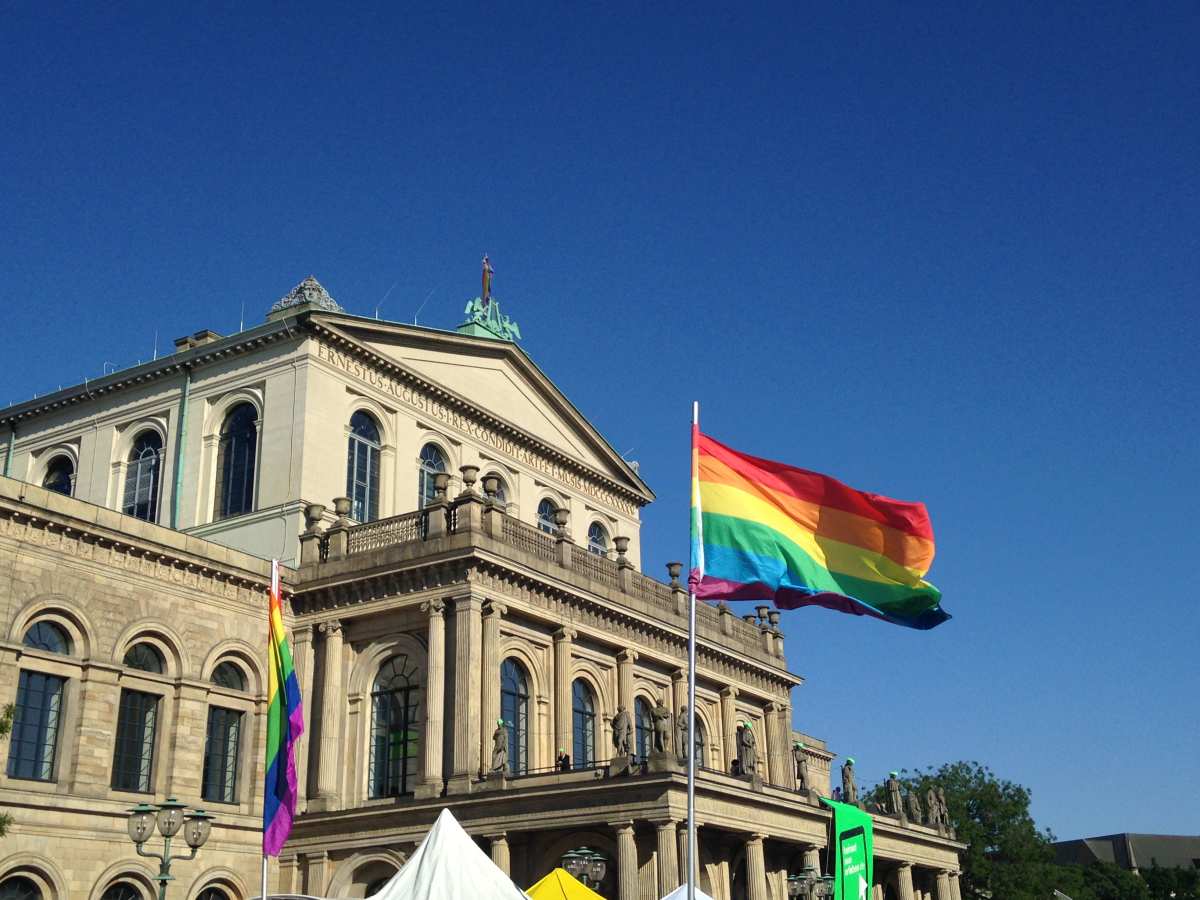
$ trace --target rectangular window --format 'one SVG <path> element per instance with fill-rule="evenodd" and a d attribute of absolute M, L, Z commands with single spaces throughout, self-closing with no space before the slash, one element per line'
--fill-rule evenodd
<path fill-rule="evenodd" d="M 61 718 L 65 678 L 31 671 L 21 671 L 11 732 L 7 773 L 8 777 L 45 781 L 53 780 L 59 722 Z"/>
<path fill-rule="evenodd" d="M 203 799 L 211 802 L 236 803 L 237 770 L 239 755 L 240 728 L 242 717 L 242 712 L 213 706 L 209 708 L 204 760 L 202 791 Z"/>
<path fill-rule="evenodd" d="M 147 793 L 152 791 L 152 772 L 159 695 L 126 689 L 121 694 L 113 768 L 112 787 L 116 790 Z"/>

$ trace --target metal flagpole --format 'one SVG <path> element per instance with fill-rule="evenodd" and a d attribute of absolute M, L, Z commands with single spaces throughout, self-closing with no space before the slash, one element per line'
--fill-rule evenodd
<path fill-rule="evenodd" d="M 689 571 L 689 625 L 688 654 L 687 803 L 687 900 L 695 900 L 695 874 L 697 870 L 697 859 L 695 813 L 695 719 L 696 699 L 695 695 L 696 681 L 696 598 Z M 699 408 L 698 401 L 694 401 L 692 423 L 692 448 L 690 469 L 696 465 L 695 435 L 698 428 Z M 694 469 L 690 479 L 689 492 L 696 490 Z M 691 497 L 692 503 L 698 504 L 699 497 Z M 690 565 L 695 564 L 697 560 L 690 560 Z"/>
<path fill-rule="evenodd" d="M 261 876 L 261 887 L 260 896 L 261 900 L 268 900 L 267 894 L 268 864 L 268 859 L 264 852 L 262 857 Z"/>

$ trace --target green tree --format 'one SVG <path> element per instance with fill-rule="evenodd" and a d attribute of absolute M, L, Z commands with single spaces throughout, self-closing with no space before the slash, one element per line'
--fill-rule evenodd
<path fill-rule="evenodd" d="M 1151 900 L 1200 900 L 1200 870 L 1180 868 L 1161 868 L 1156 865 L 1148 870 L 1142 870 Z"/>
<path fill-rule="evenodd" d="M 10 733 L 11 729 L 14 712 L 14 706 L 10 704 L 5 707 L 0 715 L 0 738 L 4 738 Z M 0 838 L 4 837 L 7 833 L 12 821 L 11 816 L 0 812 Z"/>

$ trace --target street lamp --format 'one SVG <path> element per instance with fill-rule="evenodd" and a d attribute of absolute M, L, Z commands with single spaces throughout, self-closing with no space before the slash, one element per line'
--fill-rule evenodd
<path fill-rule="evenodd" d="M 602 883 L 607 871 L 607 859 L 603 854 L 593 851 L 586 847 L 581 847 L 565 854 L 562 858 L 562 866 L 571 875 L 589 887 L 597 887 Z"/>
<path fill-rule="evenodd" d="M 170 874 L 171 862 L 194 859 L 210 835 L 213 816 L 199 809 L 186 811 L 186 804 L 171 798 L 157 806 L 145 803 L 139 804 L 129 811 L 127 827 L 130 838 L 135 844 L 138 855 L 159 860 L 159 874 L 153 878 L 159 883 L 158 900 L 165 900 L 168 882 L 175 880 Z M 191 851 L 189 855 L 171 855 L 170 851 L 172 839 L 182 830 L 184 839 Z M 155 825 L 163 838 L 163 853 L 147 852 L 143 847 L 155 830 Z"/>
<path fill-rule="evenodd" d="M 789 898 L 829 898 L 833 896 L 833 876 L 821 876 L 812 866 L 804 868 L 800 874 L 792 875 L 787 878 L 787 893 Z"/>

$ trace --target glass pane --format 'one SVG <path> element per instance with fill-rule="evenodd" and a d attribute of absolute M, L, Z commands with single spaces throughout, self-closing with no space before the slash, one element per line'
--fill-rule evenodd
<path fill-rule="evenodd" d="M 121 694 L 114 759 L 112 785 L 114 789 L 135 792 L 149 792 L 151 788 L 151 779 L 156 726 L 158 695 L 124 689 Z"/>
<path fill-rule="evenodd" d="M 606 530 L 598 523 L 594 523 L 589 527 L 588 536 L 588 551 L 598 555 L 606 556 L 608 551 L 608 538 Z"/>
<path fill-rule="evenodd" d="M 0 900 L 43 900 L 43 894 L 36 884 L 29 879 L 22 876 L 16 876 L 5 879 L 0 885 Z"/>
<path fill-rule="evenodd" d="M 573 738 L 572 763 L 575 768 L 584 768 L 595 763 L 595 725 L 594 700 L 590 687 L 581 679 L 576 679 L 573 685 Z"/>
<path fill-rule="evenodd" d="M 68 496 L 72 494 L 72 480 L 74 473 L 73 464 L 69 458 L 64 456 L 60 456 L 49 462 L 42 486 L 47 489 Z"/>
<path fill-rule="evenodd" d="M 243 691 L 247 689 L 245 677 L 241 669 L 231 662 L 225 661 L 220 663 L 215 667 L 211 679 L 212 683 L 231 690 Z"/>
<path fill-rule="evenodd" d="M 635 705 L 636 753 L 639 760 L 647 759 L 649 751 L 652 746 L 653 732 L 653 727 L 648 704 L 643 698 L 637 698 Z"/>
<path fill-rule="evenodd" d="M 17 696 L 9 741 L 10 745 L 7 773 L 10 777 L 46 781 L 52 781 L 65 678 L 26 670 L 20 672 Z"/>
<path fill-rule="evenodd" d="M 164 661 L 158 650 L 148 643 L 138 643 L 128 650 L 124 658 L 124 664 L 132 668 L 153 673 L 162 674 L 165 667 Z"/>
<path fill-rule="evenodd" d="M 137 888 L 127 883 L 119 883 L 106 889 L 102 895 L 100 900 L 144 900 L 142 892 Z"/>
<path fill-rule="evenodd" d="M 522 665 L 510 657 L 503 662 L 501 672 L 501 716 L 509 726 L 509 769 L 512 774 L 522 774 L 528 770 L 529 710 L 529 699 L 528 680 Z"/>
<path fill-rule="evenodd" d="M 23 641 L 24 646 L 48 652 L 69 655 L 71 651 L 70 639 L 64 629 L 50 621 L 39 621 L 30 627 L 25 634 Z"/>
<path fill-rule="evenodd" d="M 256 410 L 249 404 L 239 404 L 227 417 L 218 443 L 217 478 L 217 505 L 216 514 L 218 518 L 241 514 L 252 510 L 256 449 Z"/>
<path fill-rule="evenodd" d="M 202 797 L 207 801 L 227 803 L 236 803 L 237 768 L 239 757 L 240 728 L 242 715 L 239 711 L 210 706 L 208 717 L 203 774 Z"/>
<path fill-rule="evenodd" d="M 537 525 L 540 530 L 550 533 L 556 532 L 556 526 L 554 520 L 554 515 L 557 508 L 555 504 L 547 498 L 540 501 L 537 511 Z"/>

